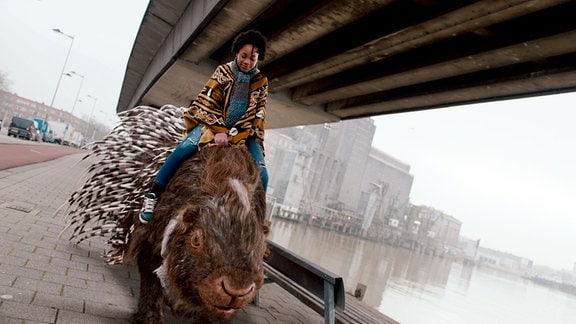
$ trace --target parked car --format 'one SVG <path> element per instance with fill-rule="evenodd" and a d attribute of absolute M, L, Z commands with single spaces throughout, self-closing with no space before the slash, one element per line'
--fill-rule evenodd
<path fill-rule="evenodd" d="M 22 118 L 14 116 L 10 124 L 8 131 L 8 136 L 13 136 L 17 138 L 23 138 L 29 140 L 35 140 L 38 132 L 34 121 L 29 119 Z"/>

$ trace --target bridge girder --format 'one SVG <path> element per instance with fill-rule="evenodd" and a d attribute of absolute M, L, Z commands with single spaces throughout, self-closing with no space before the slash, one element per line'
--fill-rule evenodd
<path fill-rule="evenodd" d="M 230 50 L 232 40 L 240 31 L 252 28 L 260 30 L 268 39 L 267 59 L 259 65 L 270 81 L 267 127 L 272 128 L 321 123 L 354 118 L 564 92 L 576 91 L 576 20 L 572 18 L 576 9 L 575 0 L 332 0 L 328 1 L 268 0 L 191 1 L 151 0 L 138 34 L 128 64 L 117 110 L 121 111 L 137 105 L 161 106 L 165 104 L 188 106 L 217 65 L 232 58 Z"/>

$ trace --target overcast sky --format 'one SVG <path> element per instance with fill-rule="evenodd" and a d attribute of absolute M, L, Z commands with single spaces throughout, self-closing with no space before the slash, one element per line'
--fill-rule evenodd
<path fill-rule="evenodd" d="M 503 101 L 489 103 L 375 117 L 377 129 L 373 145 L 410 165 L 414 180 L 411 192 L 411 203 L 430 206 L 463 221 L 461 234 L 474 239 L 481 239 L 481 245 L 531 259 L 537 263 L 570 270 L 576 262 L 576 129 L 576 93 Z"/>
<path fill-rule="evenodd" d="M 101 122 L 116 120 L 115 113 L 127 63 L 135 38 L 149 0 L 0 0 L 0 71 L 5 72 L 12 83 L 11 90 L 23 97 L 50 105 L 69 50 L 72 45 L 64 73 L 72 71 L 84 76 L 63 76 L 54 101 L 54 106 L 71 112 L 79 89 L 79 100 L 74 109 L 74 115 L 88 119 L 94 109 L 94 117 Z M 53 31 L 57 28 L 64 33 L 74 37 L 73 41 L 68 37 Z"/>
<path fill-rule="evenodd" d="M 463 221 L 462 234 L 481 241 L 481 245 L 522 256 L 557 268 L 571 269 L 576 261 L 576 151 L 575 147 L 576 127 L 575 93 L 478 105 L 375 117 L 377 129 L 373 145 L 408 164 L 414 177 L 411 195 L 412 203 L 435 208 Z M 79 117 L 90 116 L 94 102 L 88 95 L 97 98 L 94 116 L 102 122 L 111 120 L 114 116 L 127 62 L 148 0 L 0 0 L 0 71 L 7 73 L 13 91 L 23 97 L 50 104 L 71 43 L 70 38 L 52 31 L 55 27 L 74 38 L 65 72 L 74 71 L 84 76 L 80 98 L 73 113 Z M 71 111 L 83 78 L 64 76 L 53 105 Z"/>

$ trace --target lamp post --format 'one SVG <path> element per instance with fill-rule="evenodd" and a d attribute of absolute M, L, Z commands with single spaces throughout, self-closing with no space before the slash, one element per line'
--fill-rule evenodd
<path fill-rule="evenodd" d="M 80 85 L 77 91 L 74 103 L 71 111 L 71 115 L 73 115 L 74 109 L 75 111 L 76 104 L 79 100 L 79 95 L 83 85 L 83 83 L 85 76 L 78 73 L 74 71 L 71 71 L 65 74 L 66 75 L 71 77 L 74 76 L 78 76 L 82 78 L 81 81 Z"/>
<path fill-rule="evenodd" d="M 64 74 L 65 75 L 71 77 L 76 76 L 74 75 L 81 77 L 82 79 L 79 87 L 77 91 L 75 100 L 71 111 L 70 114 L 72 117 L 69 121 L 67 117 L 67 120 L 66 126 L 63 137 L 65 139 L 69 128 L 72 123 L 73 119 L 73 113 L 77 102 L 78 101 L 78 97 L 83 84 L 84 78 L 84 76 L 74 71 L 71 71 Z"/>
<path fill-rule="evenodd" d="M 58 29 L 51 29 L 55 32 L 63 35 L 67 37 L 71 40 L 70 44 L 62 70 L 59 76 L 55 91 L 54 92 L 49 109 L 52 109 L 54 104 L 55 98 L 57 94 L 60 83 L 66 67 L 74 41 L 74 36 L 69 35 L 65 33 Z M 48 109 L 45 115 L 43 129 L 43 133 L 45 133 L 47 129 L 47 122 L 49 113 Z"/>
<path fill-rule="evenodd" d="M 59 29 L 51 29 L 55 32 L 63 35 L 71 39 L 70 45 L 62 69 L 61 73 L 60 73 L 56 88 L 51 101 L 51 107 L 53 106 L 58 90 L 62 77 L 64 74 L 65 68 L 67 64 L 73 44 L 74 40 L 74 36 L 69 35 L 63 32 Z"/>
<path fill-rule="evenodd" d="M 106 124 L 106 123 L 108 119 L 108 114 L 107 112 L 103 110 L 99 110 L 100 113 L 104 114 L 104 123 L 102 124 Z"/>
<path fill-rule="evenodd" d="M 92 96 L 88 94 L 87 97 L 88 97 L 94 100 L 93 106 L 91 111 L 87 126 L 85 132 L 86 139 L 87 137 L 91 121 L 96 107 L 97 99 L 97 98 Z"/>

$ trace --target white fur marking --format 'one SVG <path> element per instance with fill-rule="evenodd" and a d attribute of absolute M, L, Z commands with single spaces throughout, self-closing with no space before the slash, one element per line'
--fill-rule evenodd
<path fill-rule="evenodd" d="M 162 286 L 164 290 L 168 290 L 168 283 L 166 267 L 165 262 L 166 264 L 165 260 L 162 265 L 155 270 L 153 272 L 156 274 L 160 281 L 161 285 Z"/>
<path fill-rule="evenodd" d="M 172 218 L 166 227 L 164 231 L 161 248 L 161 255 L 164 259 L 165 258 L 168 241 L 175 228 L 179 221 L 181 217 L 175 217 L 177 218 Z"/>
<path fill-rule="evenodd" d="M 244 207 L 245 210 L 250 210 L 250 201 L 248 191 L 246 187 L 239 180 L 235 179 L 230 179 L 230 183 L 233 188 L 236 192 L 238 196 L 240 201 Z"/>

